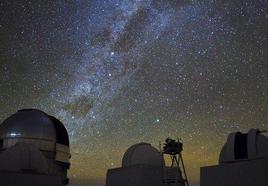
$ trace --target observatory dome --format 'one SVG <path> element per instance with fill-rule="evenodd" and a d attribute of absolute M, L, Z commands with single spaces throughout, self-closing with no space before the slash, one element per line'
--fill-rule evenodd
<path fill-rule="evenodd" d="M 0 147 L 7 148 L 15 144 L 16 141 L 22 141 L 29 140 L 26 142 L 33 141 L 38 141 L 58 143 L 64 145 L 69 146 L 68 134 L 65 128 L 61 122 L 55 118 L 39 110 L 33 109 L 24 109 L 20 110 L 5 120 L 0 125 Z M 9 138 L 9 143 L 4 143 L 5 139 L 8 140 Z"/>
<path fill-rule="evenodd" d="M 48 165 L 46 160 L 42 153 L 33 145 L 24 143 L 17 143 L 17 144 L 8 149 L 1 154 L 0 155 L 0 170 L 9 171 L 26 171 L 24 170 L 32 171 L 37 173 L 41 173 L 43 174 L 48 173 Z"/>
<path fill-rule="evenodd" d="M 145 143 L 139 143 L 130 147 L 125 153 L 123 157 L 122 163 L 122 167 L 127 167 L 135 165 L 146 165 L 159 166 L 163 166 L 164 164 L 163 156 L 161 154 L 157 149 L 151 146 L 151 144 Z"/>
<path fill-rule="evenodd" d="M 56 185 L 54 184 L 46 184 L 50 177 L 54 177 L 53 182 L 63 183 L 59 185 L 65 185 L 68 183 L 67 172 L 70 167 L 70 159 L 71 157 L 69 143 L 69 139 L 67 131 L 63 124 L 56 118 L 36 109 L 23 109 L 10 116 L 0 124 L 0 172 L 9 173 L 10 172 L 15 173 L 17 179 L 20 179 L 21 175 L 25 174 L 29 176 L 22 185 L 37 185 L 32 183 L 27 179 L 37 174 L 47 180 L 41 185 Z M 10 179 L 6 177 L 6 182 L 10 184 Z M 15 184 L 20 186 L 20 182 Z M 37 181 L 37 178 L 33 179 Z"/>
<path fill-rule="evenodd" d="M 268 158 L 268 137 L 262 134 L 260 130 L 256 129 L 252 129 L 247 133 L 245 133 L 237 132 L 229 134 L 227 141 L 223 147 L 220 154 L 219 163 L 226 163 L 238 160 L 245 159 L 267 158 Z"/>

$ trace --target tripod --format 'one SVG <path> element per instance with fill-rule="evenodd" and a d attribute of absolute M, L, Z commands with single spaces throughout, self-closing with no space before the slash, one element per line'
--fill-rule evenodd
<path fill-rule="evenodd" d="M 166 167 L 164 167 L 164 186 L 189 186 L 189 185 L 184 164 L 181 152 L 182 152 L 182 148 L 183 144 L 178 140 L 178 141 L 173 140 L 169 138 L 167 138 L 163 148 L 162 155 L 169 155 L 171 159 L 171 164 L 170 168 L 176 169 L 176 177 L 174 178 L 167 178 L 166 171 Z M 183 176 L 180 167 L 180 162 L 181 162 L 183 172 Z"/>

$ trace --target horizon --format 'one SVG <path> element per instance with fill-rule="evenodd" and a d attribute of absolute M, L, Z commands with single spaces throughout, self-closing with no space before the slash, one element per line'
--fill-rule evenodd
<path fill-rule="evenodd" d="M 217 164 L 220 151 L 229 133 L 236 131 L 246 132 L 251 128 L 268 129 L 268 114 L 267 39 L 267 4 L 266 0 L 252 1 L 248 0 L 206 1 L 182 0 L 140 0 L 124 1 L 116 0 L 38 1 L 30 0 L 21 2 L 4 0 L 0 4 L 0 122 L 21 108 L 37 108 L 59 119 L 64 125 L 69 133 L 71 152 L 71 168 L 68 172 L 70 179 L 74 179 L 73 185 L 90 183 L 94 186 L 103 185 L 107 169 L 120 166 L 122 157 L 126 149 L 133 144 L 144 141 L 158 148 L 159 141 L 163 141 L 168 137 L 181 138 L 184 145 L 183 157 L 189 182 L 199 185 L 199 167 Z"/>

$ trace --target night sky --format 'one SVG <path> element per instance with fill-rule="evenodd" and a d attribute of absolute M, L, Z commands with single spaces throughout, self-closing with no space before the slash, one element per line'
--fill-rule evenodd
<path fill-rule="evenodd" d="M 132 144 L 143 141 L 158 146 L 159 141 L 164 141 L 165 137 L 182 138 L 184 145 L 183 155 L 190 183 L 199 183 L 199 167 L 217 163 L 219 152 L 226 139 L 228 133 L 240 130 L 244 132 L 251 128 L 268 129 L 268 68 L 267 63 L 268 11 L 267 0 L 209 0 L 205 1 L 191 0 L 59 0 L 51 1 L 35 0 L 0 0 L 0 122 L 20 108 L 37 108 L 57 117 L 64 123 L 70 135 L 72 159 L 69 175 L 72 185 L 88 185 L 95 186 L 104 181 L 107 169 L 120 166 L 123 153 Z"/>

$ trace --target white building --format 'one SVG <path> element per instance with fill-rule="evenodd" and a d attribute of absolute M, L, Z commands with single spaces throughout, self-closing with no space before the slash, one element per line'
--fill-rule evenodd
<path fill-rule="evenodd" d="M 200 178 L 201 186 L 268 186 L 268 139 L 266 136 L 262 135 L 260 131 L 256 129 L 251 129 L 248 133 L 244 134 L 239 132 L 231 133 L 228 137 L 226 144 L 224 145 L 220 154 L 219 165 L 204 167 L 201 168 L 201 173 Z"/>
<path fill-rule="evenodd" d="M 123 157 L 122 162 L 122 167 L 117 168 L 108 170 L 106 182 L 106 186 L 178 186 L 178 185 L 182 186 L 184 185 L 184 181 L 182 177 L 181 172 L 175 167 L 166 167 L 164 159 L 162 153 L 147 143 L 140 143 L 132 146 L 126 151 Z M 164 183 L 164 180 L 169 180 L 168 183 Z M 182 184 L 178 184 L 178 181 L 182 183 Z M 174 180 L 177 180 L 176 184 Z"/>

